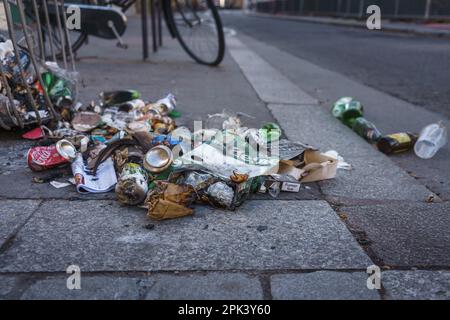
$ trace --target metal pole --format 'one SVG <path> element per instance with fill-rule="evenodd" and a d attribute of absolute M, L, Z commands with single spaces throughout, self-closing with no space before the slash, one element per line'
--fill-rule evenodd
<path fill-rule="evenodd" d="M 67 23 L 67 16 L 65 7 L 64 2 L 64 0 L 60 0 L 61 2 L 62 9 L 63 15 L 63 24 L 65 35 L 65 42 L 67 45 L 69 51 L 69 55 L 71 62 L 72 71 L 76 71 L 76 70 L 73 51 L 71 45 L 69 31 L 68 32 L 66 21 Z"/>
<path fill-rule="evenodd" d="M 28 48 L 30 55 L 30 59 L 34 68 L 37 78 L 42 88 L 44 88 L 44 84 L 35 58 L 34 51 L 30 37 L 25 27 L 23 31 Z M 56 120 L 59 116 L 54 109 L 51 101 L 48 95 L 46 90 L 44 89 L 43 94 L 45 101 Z M 26 21 L 24 12 L 24 8 L 22 0 L 18 0 L 17 2 L 21 21 L 24 26 L 26 25 Z M 39 116 L 39 112 L 36 110 L 37 116 Z M 40 122 L 40 116 L 39 119 Z"/>
<path fill-rule="evenodd" d="M 56 13 L 57 26 L 58 28 L 60 39 L 63 59 L 64 69 L 67 69 L 67 63 L 64 39 L 64 35 L 63 33 L 60 13 L 59 11 L 58 0 L 55 0 L 54 4 Z"/>
<path fill-rule="evenodd" d="M 6 90 L 9 103 L 9 106 L 5 104 L 6 111 L 7 111 L 9 115 L 11 120 L 12 120 L 18 117 L 13 117 L 12 118 L 10 108 L 11 106 L 13 110 L 17 109 L 15 107 L 14 100 L 12 97 L 11 90 L 9 86 L 5 75 L 4 72 L 2 63 L 0 61 L 0 74 L 1 78 L 0 79 L 0 83 Z M 0 125 L 3 129 L 10 130 L 11 128 L 5 124 L 0 115 Z M 19 117 L 17 120 L 20 119 Z M 12 121 L 15 122 L 17 121 Z"/>
<path fill-rule="evenodd" d="M 162 18 L 161 14 L 162 8 L 162 0 L 158 0 L 157 5 L 158 8 L 157 13 L 158 28 L 158 32 L 159 46 L 161 46 L 163 45 L 162 34 Z"/>
<path fill-rule="evenodd" d="M 53 43 L 53 34 L 50 22 L 48 11 L 47 1 L 45 0 L 43 1 L 41 1 L 44 11 L 45 18 L 46 22 L 46 26 L 48 35 L 48 40 L 51 53 L 53 61 L 56 62 L 56 57 L 54 48 Z"/>
<path fill-rule="evenodd" d="M 157 50 L 157 45 L 156 32 L 155 13 L 155 0 L 150 0 L 151 8 L 151 20 L 152 36 L 153 52 L 156 52 Z"/>
<path fill-rule="evenodd" d="M 32 0 L 32 2 L 34 13 L 36 17 L 36 21 L 38 30 L 37 29 L 39 44 L 39 48 L 41 60 L 44 60 L 45 62 L 45 50 L 43 38 L 42 29 L 41 25 L 39 12 L 36 0 Z"/>
<path fill-rule="evenodd" d="M 399 12 L 400 0 L 395 0 L 395 8 L 394 17 L 396 17 L 397 19 Z"/>
<path fill-rule="evenodd" d="M 300 14 L 303 15 L 304 7 L 304 0 L 300 0 L 300 4 L 299 9 Z"/>
<path fill-rule="evenodd" d="M 359 14 L 359 18 L 362 18 L 364 15 L 365 0 L 360 0 Z"/>
<path fill-rule="evenodd" d="M 148 14 L 147 16 L 148 12 L 147 0 L 141 0 L 141 13 L 142 33 L 143 54 L 143 60 L 146 60 L 148 57 Z"/>
<path fill-rule="evenodd" d="M 24 75 L 24 71 L 21 64 L 20 57 L 20 53 L 16 38 L 14 31 L 14 26 L 13 26 L 11 10 L 8 0 L 3 0 L 8 29 L 9 36 L 14 48 L 14 55 L 16 62 L 17 66 L 19 69 L 19 76 L 22 83 L 24 85 L 28 100 L 33 109 L 35 110 L 38 123 L 40 124 L 41 120 L 39 113 L 37 109 L 36 103 L 32 95 L 30 87 L 28 85 Z M 14 107 L 14 109 L 16 112 L 16 116 L 21 119 L 17 112 Z M 26 25 L 24 25 L 24 30 L 26 29 Z M 17 3 L 21 2 L 21 0 L 18 0 Z M 36 71 L 38 74 L 37 70 Z"/>
<path fill-rule="evenodd" d="M 430 17 L 431 3 L 431 0 L 427 0 L 426 5 L 425 11 L 425 15 L 424 17 L 427 21 Z"/>

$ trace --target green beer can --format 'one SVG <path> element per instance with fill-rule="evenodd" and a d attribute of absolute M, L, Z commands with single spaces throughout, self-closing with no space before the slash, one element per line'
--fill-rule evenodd
<path fill-rule="evenodd" d="M 332 115 L 336 118 L 340 120 L 345 124 L 350 127 L 352 127 L 355 121 L 355 119 L 363 116 L 363 107 L 360 101 L 356 100 L 351 97 L 345 97 L 338 99 L 334 104 L 332 108 Z"/>

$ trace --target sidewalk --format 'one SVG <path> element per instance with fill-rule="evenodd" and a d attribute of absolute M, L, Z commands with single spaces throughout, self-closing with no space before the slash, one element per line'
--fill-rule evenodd
<path fill-rule="evenodd" d="M 400 22 L 395 22 L 387 20 L 382 20 L 381 25 L 383 31 L 406 33 L 412 34 L 433 36 L 442 37 L 450 37 L 450 28 L 449 24 L 440 24 L 436 23 L 428 24 L 424 24 Z M 251 16 L 270 18 L 283 19 L 306 22 L 328 24 L 362 28 L 367 28 L 365 20 L 358 20 L 350 18 L 327 17 L 313 16 L 301 16 L 281 14 L 269 14 L 247 11 L 246 13 Z"/>
<path fill-rule="evenodd" d="M 141 62 L 139 20 L 132 17 L 125 39 L 131 49 L 124 51 L 114 47 L 114 42 L 94 39 L 80 51 L 78 66 L 84 85 L 80 93 L 83 102 L 95 99 L 102 90 L 129 88 L 137 89 L 147 98 L 160 97 L 171 91 L 177 96 L 182 117 L 178 123 L 192 126 L 192 120 L 204 118 L 225 108 L 256 116 L 245 123 L 249 126 L 259 126 L 262 121 L 278 121 L 289 139 L 309 143 L 324 151 L 335 149 L 355 168 L 351 171 L 340 171 L 334 180 L 309 185 L 297 194 L 283 193 L 276 199 L 255 195 L 234 213 L 198 206 L 193 217 L 157 222 L 146 219 L 144 210 L 119 206 L 113 193 L 86 196 L 77 194 L 72 187 L 57 190 L 46 184 L 33 184 L 24 156 L 30 144 L 19 139 L 17 135 L 0 133 L 0 214 L 4 223 L 0 225 L 0 298 L 43 299 L 63 298 L 72 299 L 360 299 L 449 298 L 449 232 L 438 228 L 449 226 L 448 203 L 426 204 L 430 191 L 332 117 L 320 100 L 286 77 L 279 67 L 268 63 L 270 48 L 242 35 L 227 38 L 228 54 L 220 68 L 209 68 L 193 63 L 175 41 L 165 38 L 164 47 L 147 62 Z M 368 290 L 366 268 L 374 264 L 381 266 L 383 290 Z M 81 290 L 67 290 L 65 269 L 73 263 L 81 268 Z M 433 231 L 420 229 L 424 217 L 432 217 Z"/>

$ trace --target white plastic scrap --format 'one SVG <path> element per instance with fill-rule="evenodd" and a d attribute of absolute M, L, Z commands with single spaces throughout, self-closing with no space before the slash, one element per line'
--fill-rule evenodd
<path fill-rule="evenodd" d="M 339 169 L 348 170 L 352 170 L 352 165 L 346 162 L 345 161 L 343 157 L 339 155 L 337 151 L 333 150 L 330 150 L 322 154 L 338 160 L 338 163 L 337 168 Z"/>
<path fill-rule="evenodd" d="M 54 180 L 56 181 L 51 181 L 50 184 L 51 185 L 56 188 L 58 189 L 66 187 L 71 185 L 71 183 L 69 182 L 61 182 Z"/>
<path fill-rule="evenodd" d="M 13 46 L 11 40 L 7 40 L 7 41 L 0 43 L 0 61 L 4 60 L 7 55 L 9 54 L 13 54 Z"/>

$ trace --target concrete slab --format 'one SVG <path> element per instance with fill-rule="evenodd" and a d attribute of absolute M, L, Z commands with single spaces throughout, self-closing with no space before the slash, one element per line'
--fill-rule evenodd
<path fill-rule="evenodd" d="M 377 290 L 371 290 L 367 288 L 367 274 L 363 272 L 344 272 L 322 271 L 307 273 L 285 274 L 275 275 L 271 276 L 271 287 L 272 297 L 277 300 L 379 300 L 380 296 Z"/>
<path fill-rule="evenodd" d="M 382 284 L 385 289 L 387 299 L 404 300 L 450 300 L 450 271 L 436 271 L 416 270 L 414 271 L 386 271 L 382 273 Z"/>
<path fill-rule="evenodd" d="M 340 170 L 335 179 L 319 182 L 322 191 L 325 195 L 339 198 L 341 202 L 352 199 L 367 200 L 401 200 L 424 201 L 431 193 L 428 189 L 421 185 L 396 165 L 387 157 L 379 152 L 348 128 L 332 117 L 326 109 L 320 106 L 280 105 L 269 104 L 269 108 L 282 126 L 284 132 L 289 139 L 310 144 L 317 147 L 322 151 L 335 150 L 354 168 L 350 171 Z M 311 123 L 321 123 L 317 126 L 312 126 Z"/>
<path fill-rule="evenodd" d="M 366 268 L 371 262 L 335 213 L 325 201 L 248 201 L 235 212 L 216 210 L 209 207 L 197 206 L 195 216 L 169 221 L 155 222 L 146 218 L 144 209 L 121 207 L 114 201 L 46 201 L 17 235 L 16 240 L 0 259 L 0 271 L 8 272 L 53 271 L 65 271 L 69 264 L 79 265 L 82 271 L 117 271 L 198 270 L 238 270 L 242 269 L 269 270 L 273 269 Z M 153 229 L 144 228 L 150 223 L 155 225 Z"/>
<path fill-rule="evenodd" d="M 360 157 L 355 157 L 350 159 L 346 159 L 354 168 L 349 171 L 339 170 L 336 179 L 319 182 L 323 193 L 330 198 L 338 198 L 336 200 L 341 203 L 351 203 L 352 199 L 361 200 L 376 200 L 380 201 L 399 200 L 407 200 L 417 202 L 425 202 L 428 197 L 434 194 L 424 186 L 420 184 L 393 163 L 388 159 L 382 155 L 377 155 L 372 158 Z"/>
<path fill-rule="evenodd" d="M 249 300 L 263 300 L 263 293 L 261 285 L 257 277 L 239 273 L 208 273 L 203 275 L 198 274 L 182 275 L 175 275 L 161 274 L 153 275 L 143 281 L 143 285 L 148 289 L 144 299 L 155 300 Z"/>
<path fill-rule="evenodd" d="M 7 299 L 8 299 L 8 296 L 12 291 L 13 290 L 17 280 L 16 277 L 12 276 L 2 276 L 4 275 L 0 276 L 0 300 Z"/>
<path fill-rule="evenodd" d="M 316 104 L 317 100 L 310 96 L 299 88 L 254 52 L 248 49 L 240 40 L 235 37 L 227 37 L 228 49 L 231 55 L 238 64 L 242 71 L 257 93 L 261 100 L 267 103 L 305 104 Z"/>
<path fill-rule="evenodd" d="M 450 218 L 449 214 L 450 208 L 450 203 L 422 204 L 409 202 L 407 203 L 395 203 L 382 205 L 351 207 L 343 207 L 340 211 L 346 214 L 351 228 L 357 231 L 364 231 L 371 242 L 370 246 L 373 251 L 386 265 L 395 266 L 439 266 L 448 267 L 450 263 Z"/>
<path fill-rule="evenodd" d="M 81 273 L 80 284 L 82 289 L 67 289 L 67 283 L 68 275 L 57 274 L 44 277 L 40 276 L 34 279 L 30 278 L 31 283 L 25 288 L 19 298 L 25 300 L 34 300 L 38 299 L 51 300 L 59 299 L 66 300 L 132 300 L 142 299 L 155 300 L 196 300 L 221 299 L 243 300 L 247 299 L 258 300 L 263 299 L 262 287 L 257 277 L 241 273 L 223 273 L 214 272 L 210 273 L 198 273 L 178 275 L 172 274 L 129 275 L 123 274 L 84 275 Z M 2 286 L 0 293 L 0 298 L 9 298 L 6 293 L 2 296 L 2 292 L 11 292 L 16 278 L 3 276 L 0 279 Z"/>
<path fill-rule="evenodd" d="M 23 200 L 19 201 L 13 200 L 0 200 L 0 219 L 2 222 L 0 225 L 0 247 L 4 245 L 5 241 L 6 241 L 18 231 L 19 229 L 35 211 L 39 205 L 41 201 L 27 200 Z"/>

